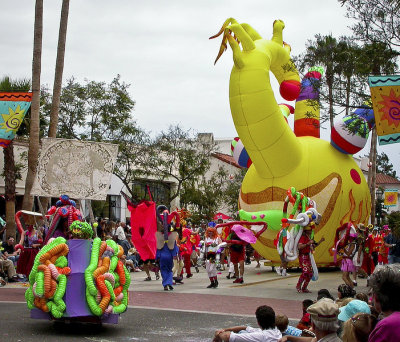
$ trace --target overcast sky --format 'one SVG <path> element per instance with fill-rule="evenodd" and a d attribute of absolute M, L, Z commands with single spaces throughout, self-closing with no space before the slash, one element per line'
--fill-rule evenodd
<path fill-rule="evenodd" d="M 230 113 L 228 95 L 229 77 L 232 66 L 232 54 L 229 48 L 214 67 L 213 63 L 218 51 L 221 39 L 210 40 L 207 38 L 219 31 L 226 18 L 233 17 L 240 22 L 246 22 L 253 26 L 263 37 L 270 38 L 272 33 L 272 23 L 276 18 L 285 21 L 284 40 L 292 46 L 292 54 L 297 55 L 304 51 L 306 42 L 317 34 L 326 35 L 332 33 L 335 37 L 352 34 L 348 28 L 351 23 L 344 15 L 345 11 L 336 0 L 305 0 L 301 1 L 289 0 L 274 1 L 266 0 L 116 0 L 112 1 L 96 0 L 71 0 L 70 5 L 64 73 L 64 80 L 74 76 L 79 82 L 85 79 L 109 82 L 119 73 L 125 83 L 131 84 L 130 92 L 136 103 L 133 115 L 139 126 L 154 133 L 167 129 L 170 124 L 179 124 L 186 129 L 192 128 L 199 132 L 213 132 L 215 137 L 235 137 L 236 133 Z M 34 13 L 34 0 L 0 0 L 0 76 L 8 75 L 14 78 L 31 77 Z M 61 5 L 62 0 L 44 0 L 44 23 L 41 83 L 52 87 L 53 83 Z M 400 175 L 400 145 L 378 146 L 378 152 L 383 151 L 388 154 Z M 323 139 L 329 140 L 329 130 L 322 130 Z M 361 153 L 369 153 L 369 145 Z M 277 93 L 278 102 L 282 101 Z"/>

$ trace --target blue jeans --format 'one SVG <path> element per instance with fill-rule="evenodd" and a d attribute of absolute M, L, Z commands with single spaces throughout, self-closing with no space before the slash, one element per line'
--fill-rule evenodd
<path fill-rule="evenodd" d="M 12 261 L 15 266 L 19 258 L 19 255 L 15 255 L 13 256 L 8 256 L 8 259 Z"/>
<path fill-rule="evenodd" d="M 393 254 L 389 254 L 388 257 L 388 262 L 389 264 L 400 263 L 400 257 L 396 256 Z"/>

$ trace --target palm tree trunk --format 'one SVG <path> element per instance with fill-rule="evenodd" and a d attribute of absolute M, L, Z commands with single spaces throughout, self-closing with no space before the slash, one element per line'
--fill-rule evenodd
<path fill-rule="evenodd" d="M 57 54 L 53 92 L 52 103 L 50 115 L 50 125 L 48 135 L 49 138 L 55 138 L 57 133 L 58 115 L 60 102 L 60 98 L 62 86 L 62 80 L 64 65 L 65 48 L 66 40 L 67 29 L 69 9 L 69 0 L 63 0 L 60 21 L 59 35 L 58 44 Z"/>
<path fill-rule="evenodd" d="M 67 29 L 69 10 L 69 0 L 63 0 L 61 12 L 59 32 L 57 53 L 53 91 L 52 102 L 50 114 L 50 119 L 48 135 L 49 138 L 56 138 L 57 132 L 59 111 L 61 91 L 62 87 L 62 81 L 64 65 L 65 50 Z M 50 202 L 50 198 L 42 198 L 40 199 L 44 209 L 47 210 L 48 204 Z"/>
<path fill-rule="evenodd" d="M 16 182 L 15 170 L 14 153 L 14 145 L 12 140 L 4 150 L 4 171 L 5 185 L 6 217 L 6 221 L 7 237 L 12 236 L 15 240 L 16 234 L 15 216 Z"/>
<path fill-rule="evenodd" d="M 30 193 L 31 191 L 36 173 L 39 150 L 39 121 L 40 99 L 40 86 L 41 64 L 42 42 L 43 20 L 43 0 L 36 0 L 35 11 L 34 36 L 32 72 L 32 94 L 31 116 L 29 140 L 28 161 L 28 170 L 25 185 L 25 191 L 23 205 L 23 209 L 28 210 L 32 210 L 33 198 Z"/>

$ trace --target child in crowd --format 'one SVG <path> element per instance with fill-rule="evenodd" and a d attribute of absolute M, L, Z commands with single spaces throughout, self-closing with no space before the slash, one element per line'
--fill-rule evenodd
<path fill-rule="evenodd" d="M 338 306 L 342 306 L 342 303 L 345 298 L 354 298 L 356 291 L 350 286 L 346 284 L 342 284 L 338 286 L 338 299 L 336 300 L 336 304 L 338 304 Z"/>
<path fill-rule="evenodd" d="M 311 314 L 307 313 L 307 308 L 314 303 L 313 300 L 309 299 L 303 300 L 302 307 L 303 315 L 297 326 L 297 329 L 303 330 L 307 330 L 310 329 L 311 325 L 311 320 L 310 315 Z"/>
<path fill-rule="evenodd" d="M 282 334 L 282 336 L 288 335 L 293 336 L 301 336 L 302 334 L 302 330 L 301 330 L 289 325 L 289 321 L 287 316 L 285 315 L 277 315 L 275 321 L 276 326 Z"/>
<path fill-rule="evenodd" d="M 375 317 L 369 314 L 365 313 L 357 313 L 345 322 L 343 328 L 343 332 L 341 337 L 344 342 L 367 342 L 371 331 L 375 328 L 376 321 Z"/>

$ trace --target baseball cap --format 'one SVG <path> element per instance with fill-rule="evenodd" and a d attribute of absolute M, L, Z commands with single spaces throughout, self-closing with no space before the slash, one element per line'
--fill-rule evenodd
<path fill-rule="evenodd" d="M 346 321 L 358 313 L 365 313 L 369 314 L 371 313 L 369 305 L 365 302 L 360 300 L 354 299 L 345 306 L 339 308 L 340 314 L 339 312 L 338 319 L 341 321 Z"/>

